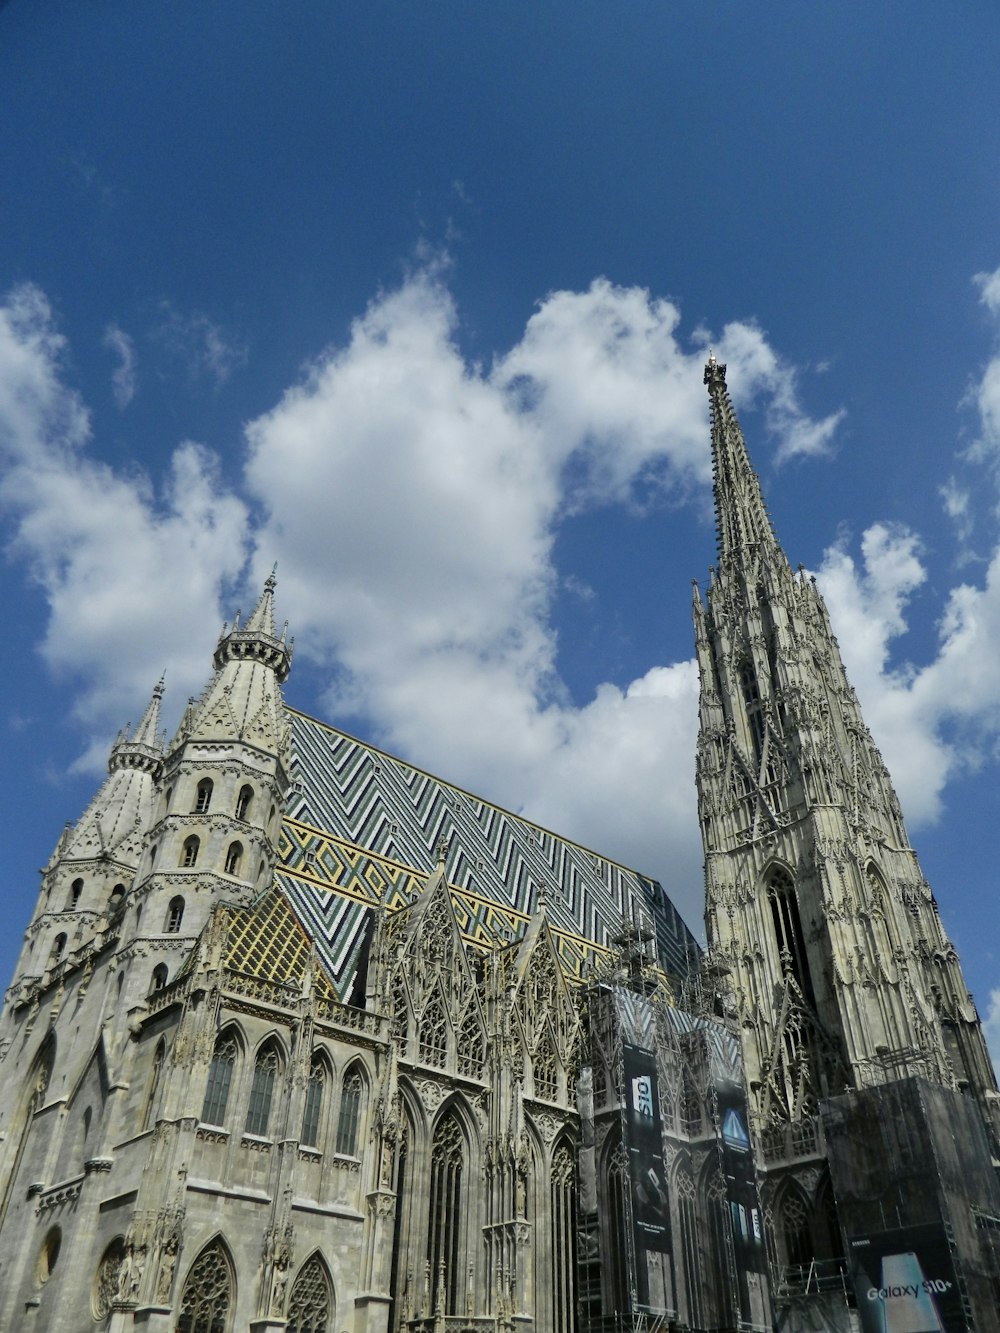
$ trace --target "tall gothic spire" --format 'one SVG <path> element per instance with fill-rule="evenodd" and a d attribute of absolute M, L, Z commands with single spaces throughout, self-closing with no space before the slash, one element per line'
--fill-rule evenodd
<path fill-rule="evenodd" d="M 726 387 L 726 365 L 717 361 L 711 352 L 704 371 L 704 382 L 709 390 L 713 463 L 713 476 L 719 560 L 722 564 L 729 556 L 763 546 L 778 548 L 761 492 L 759 480 L 750 463 L 745 441 Z"/>
<path fill-rule="evenodd" d="M 916 1072 L 947 1086 L 969 1086 L 988 1103 L 997 1095 L 979 1026 L 957 959 L 908 840 L 892 783 L 847 677 L 820 592 L 813 581 L 793 572 L 777 543 L 725 384 L 725 367 L 710 355 L 704 377 L 710 399 L 719 559 L 703 604 L 695 589 L 693 613 L 701 683 L 701 716 L 697 766 L 700 820 L 706 859 L 706 929 L 710 950 L 730 973 L 733 998 L 743 1026 L 744 1054 L 754 1113 L 762 1121 L 797 1121 L 814 1114 L 820 1098 Z"/>

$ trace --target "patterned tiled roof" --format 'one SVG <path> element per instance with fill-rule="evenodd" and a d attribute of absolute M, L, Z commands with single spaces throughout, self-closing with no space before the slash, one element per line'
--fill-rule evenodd
<path fill-rule="evenodd" d="M 660 962 L 672 975 L 685 975 L 698 951 L 696 942 L 659 883 L 291 708 L 295 776 L 282 830 L 277 883 L 320 954 L 341 996 L 347 994 L 360 961 L 373 908 L 381 902 L 390 910 L 412 899 L 436 864 L 439 845 L 447 844 L 445 871 L 464 938 L 474 947 L 491 946 L 520 936 L 543 891 L 563 964 L 569 977 L 581 977 L 591 956 L 606 951 L 640 902 L 655 925 Z"/>

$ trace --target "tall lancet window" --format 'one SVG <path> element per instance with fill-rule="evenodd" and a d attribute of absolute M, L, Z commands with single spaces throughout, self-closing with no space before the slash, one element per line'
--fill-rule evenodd
<path fill-rule="evenodd" d="M 431 1160 L 430 1205 L 427 1258 L 430 1266 L 432 1306 L 436 1308 L 439 1288 L 444 1285 L 444 1314 L 459 1314 L 459 1293 L 462 1271 L 460 1242 L 462 1215 L 465 1139 L 455 1115 L 449 1114 L 439 1123 L 433 1138 Z"/>
<path fill-rule="evenodd" d="M 572 1153 L 567 1143 L 561 1143 L 553 1154 L 550 1193 L 552 1240 L 552 1269 L 553 1315 L 552 1326 L 555 1333 L 571 1333 L 575 1326 L 576 1295 L 575 1290 L 576 1262 L 576 1210 L 575 1167 Z"/>
<path fill-rule="evenodd" d="M 794 978 L 805 998 L 815 1006 L 815 998 L 794 885 L 789 874 L 781 868 L 774 868 L 767 877 L 767 895 L 770 903 L 776 940 L 783 973 Z"/>
<path fill-rule="evenodd" d="M 759 762 L 762 753 L 765 731 L 765 722 L 756 673 L 753 666 L 747 659 L 739 665 L 739 678 L 749 730 L 753 745 L 755 756 Z"/>

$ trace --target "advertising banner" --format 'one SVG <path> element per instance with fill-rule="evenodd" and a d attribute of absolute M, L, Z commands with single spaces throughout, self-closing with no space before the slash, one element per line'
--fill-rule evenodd
<path fill-rule="evenodd" d="M 941 1223 L 885 1231 L 848 1239 L 848 1250 L 859 1315 L 864 1333 L 957 1333 L 968 1326 L 963 1313 L 947 1238 Z"/>
<path fill-rule="evenodd" d="M 663 1146 L 663 1133 L 654 1053 L 625 1042 L 623 1046 L 624 1077 L 627 1101 L 625 1127 L 636 1251 L 670 1252 L 670 1216 Z"/>

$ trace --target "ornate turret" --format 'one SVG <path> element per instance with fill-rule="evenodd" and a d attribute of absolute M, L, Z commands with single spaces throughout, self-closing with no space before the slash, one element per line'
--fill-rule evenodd
<path fill-rule="evenodd" d="M 163 766 L 163 739 L 158 727 L 163 684 L 160 679 L 134 733 L 127 725 L 118 735 L 108 758 L 108 775 L 75 825 L 66 826 L 45 868 L 36 909 L 14 977 L 15 985 L 27 977 L 41 977 L 52 966 L 93 940 L 111 913 L 122 903 L 140 864 L 145 832 L 152 814 L 155 791 Z"/>
<path fill-rule="evenodd" d="M 213 659 L 215 668 L 220 671 L 229 661 L 257 661 L 270 668 L 274 673 L 279 684 L 283 684 L 289 675 L 293 645 L 287 642 L 288 625 L 285 621 L 280 638 L 274 634 L 273 595 L 276 584 L 276 567 L 267 578 L 260 598 L 254 611 L 244 626 L 240 627 L 240 615 L 238 611 L 231 627 L 224 625 Z"/>

